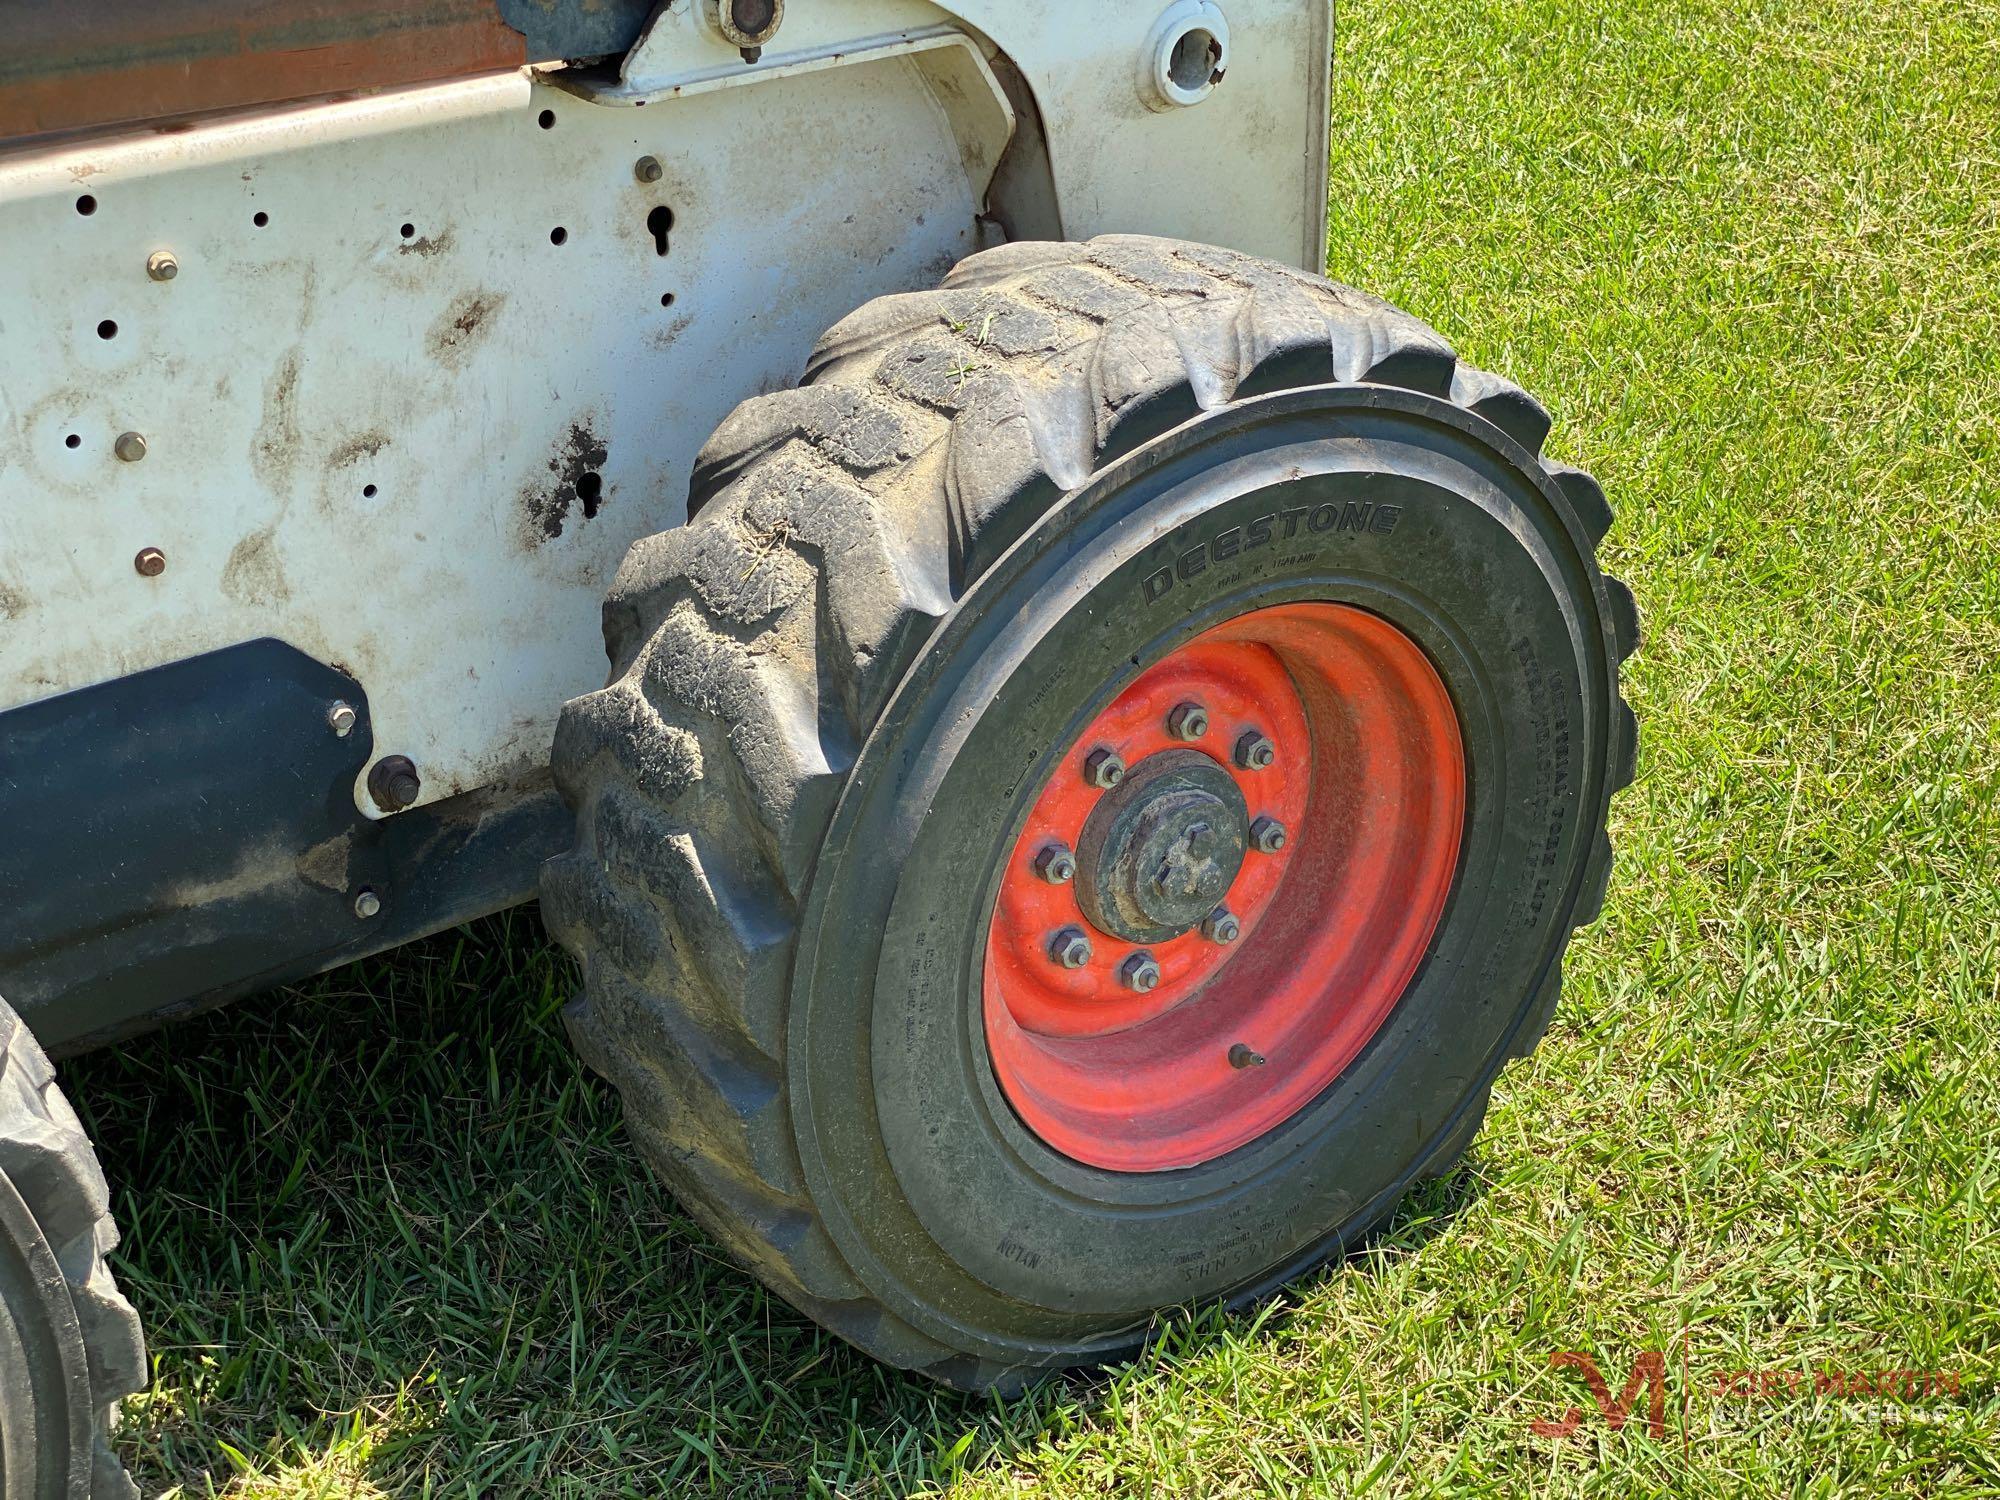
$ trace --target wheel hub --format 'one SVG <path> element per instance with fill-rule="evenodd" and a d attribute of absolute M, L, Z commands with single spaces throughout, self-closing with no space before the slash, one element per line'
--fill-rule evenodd
<path fill-rule="evenodd" d="M 988 933 L 982 1003 L 993 1074 L 1017 1115 L 1046 1145 L 1090 1165 L 1120 1171 L 1168 1171 L 1210 1160 L 1279 1126 L 1315 1100 L 1379 1033 L 1422 960 L 1452 887 L 1466 804 L 1466 772 L 1455 710 L 1439 676 L 1416 641 L 1382 618 L 1351 606 L 1304 602 L 1257 609 L 1210 629 L 1138 674 L 1069 746 L 1036 795 L 1001 880 Z"/>
<path fill-rule="evenodd" d="M 1166 750 L 1144 758 L 1098 803 L 1085 824 L 1078 851 L 1078 901 L 1087 919 L 1103 932 L 1136 943 L 1158 943 L 1178 936 L 1200 924 L 1224 898 L 1241 868 L 1247 849 L 1249 814 L 1243 794 L 1227 769 L 1198 749 Z"/>

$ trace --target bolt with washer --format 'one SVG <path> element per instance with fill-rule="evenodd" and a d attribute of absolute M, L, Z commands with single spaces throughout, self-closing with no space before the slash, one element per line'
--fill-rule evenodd
<path fill-rule="evenodd" d="M 1270 739 L 1257 730 L 1252 729 L 1244 732 L 1236 741 L 1233 752 L 1235 761 L 1241 768 L 1252 771 L 1267 769 L 1275 762 L 1275 745 Z"/>
<path fill-rule="evenodd" d="M 1210 726 L 1208 713 L 1200 703 L 1184 702 L 1175 707 L 1168 716 L 1167 723 L 1168 732 L 1173 738 L 1185 742 L 1198 741 L 1206 735 Z"/>
<path fill-rule="evenodd" d="M 1060 843 L 1053 843 L 1044 847 L 1037 855 L 1034 861 L 1035 872 L 1043 880 L 1051 884 L 1059 885 L 1069 883 L 1076 876 L 1076 865 L 1073 853 L 1067 846 Z"/>
<path fill-rule="evenodd" d="M 114 443 L 114 453 L 119 460 L 129 463 L 135 463 L 142 460 L 146 455 L 148 445 L 144 435 L 136 431 L 126 431 L 118 436 Z"/>
<path fill-rule="evenodd" d="M 174 279 L 178 272 L 178 260 L 171 251 L 162 249 L 151 253 L 146 262 L 147 277 L 157 282 L 164 282 Z"/>
<path fill-rule="evenodd" d="M 166 558 L 161 548 L 149 546 L 141 549 L 135 556 L 134 563 L 135 571 L 141 576 L 150 578 L 159 576 L 166 568 Z"/>
<path fill-rule="evenodd" d="M 1218 906 L 1204 919 L 1201 930 L 1206 939 L 1220 945 L 1227 945 L 1235 942 L 1241 934 L 1240 921 L 1226 907 Z"/>
<path fill-rule="evenodd" d="M 1052 960 L 1066 969 L 1079 969 L 1091 960 L 1092 948 L 1088 937 L 1077 927 L 1067 927 L 1060 930 L 1050 942 L 1049 953 Z"/>
<path fill-rule="evenodd" d="M 346 738 L 352 731 L 357 721 L 356 711 L 351 705 L 343 701 L 336 701 L 329 708 L 327 717 L 329 725 L 336 738 Z"/>
<path fill-rule="evenodd" d="M 1084 767 L 1085 778 L 1092 786 L 1106 790 L 1116 787 L 1124 778 L 1127 768 L 1121 757 L 1112 749 L 1100 747 L 1094 750 L 1087 756 Z"/>
<path fill-rule="evenodd" d="M 1259 816 L 1250 824 L 1249 835 L 1250 846 L 1258 852 L 1266 854 L 1275 854 L 1285 847 L 1287 840 L 1287 831 L 1281 822 L 1269 816 Z"/>
<path fill-rule="evenodd" d="M 1120 980 L 1129 988 L 1141 994 L 1152 991 L 1161 982 L 1162 974 L 1160 966 L 1150 953 L 1142 951 L 1130 955 L 1120 967 Z"/>
<path fill-rule="evenodd" d="M 657 158 L 651 155 L 646 155 L 637 160 L 634 167 L 635 178 L 641 183 L 650 184 L 659 182 L 663 176 L 663 167 Z"/>
<path fill-rule="evenodd" d="M 421 781 L 414 763 L 405 755 L 391 755 L 379 760 L 370 771 L 367 784 L 373 800 L 385 812 L 397 812 L 414 805 L 421 792 Z"/>
<path fill-rule="evenodd" d="M 371 889 L 364 888 L 357 893 L 354 899 L 353 908 L 355 915 L 363 920 L 375 918 L 381 910 L 382 904 L 378 894 Z"/>

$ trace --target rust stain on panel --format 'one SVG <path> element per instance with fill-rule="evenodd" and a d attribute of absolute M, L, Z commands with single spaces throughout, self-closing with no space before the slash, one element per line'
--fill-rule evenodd
<path fill-rule="evenodd" d="M 243 538 L 232 550 L 223 572 L 220 586 L 224 595 L 237 603 L 249 606 L 268 607 L 290 599 L 290 586 L 284 574 L 275 543 L 275 527 L 267 526 Z"/>
<path fill-rule="evenodd" d="M 296 348 L 287 352 L 266 384 L 260 421 L 252 440 L 250 456 L 251 467 L 268 492 L 276 495 L 287 491 L 301 436 L 295 400 L 302 366 L 302 353 Z"/>
<path fill-rule="evenodd" d="M 574 508 L 585 521 L 597 516 L 605 495 L 601 470 L 608 458 L 608 445 L 594 432 L 594 416 L 588 415 L 572 424 L 547 461 L 548 478 L 530 482 L 522 494 L 530 544 L 537 545 L 559 538 Z"/>
<path fill-rule="evenodd" d="M 327 462 L 328 469 L 336 469 L 346 467 L 379 454 L 390 442 L 389 435 L 378 430 L 372 430 L 341 442 L 331 453 Z"/>
<path fill-rule="evenodd" d="M 431 326 L 426 337 L 426 348 L 432 358 L 450 369 L 462 368 L 470 351 L 486 336 L 492 318 L 507 300 L 503 294 L 483 291 L 459 295 Z"/>

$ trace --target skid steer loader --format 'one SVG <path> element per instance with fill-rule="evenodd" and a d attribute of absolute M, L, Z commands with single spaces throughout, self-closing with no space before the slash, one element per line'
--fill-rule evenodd
<path fill-rule="evenodd" d="M 1129 1355 L 1174 1308 L 1255 1300 L 1350 1244 L 1468 1144 L 1497 1070 L 1548 1026 L 1570 930 L 1597 914 L 1610 864 L 1605 814 L 1636 753 L 1618 670 L 1638 639 L 1631 596 L 1594 561 L 1611 513 L 1589 477 L 1543 455 L 1545 409 L 1376 297 L 1324 280 L 1329 10 L 1323 0 L 152 0 L 0 11 L 0 995 L 0 1492 L 19 1498 L 129 1493 L 106 1436 L 118 1399 L 146 1379 L 140 1327 L 105 1266 L 115 1239 L 105 1182 L 48 1061 L 533 898 L 581 974 L 567 1025 L 585 1060 L 622 1093 L 632 1141 L 705 1229 L 782 1297 L 882 1361 L 973 1389 Z"/>

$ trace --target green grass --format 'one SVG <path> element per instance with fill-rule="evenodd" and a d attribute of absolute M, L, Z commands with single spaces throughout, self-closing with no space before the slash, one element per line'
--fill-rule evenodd
<path fill-rule="evenodd" d="M 1628 685 L 1644 729 L 1640 778 L 1616 811 L 1620 860 L 1604 922 L 1577 941 L 1565 1010 L 1534 1060 L 1507 1071 L 1468 1165 L 1407 1203 L 1385 1236 L 1254 1319 L 1207 1318 L 1127 1370 L 1054 1384 L 1013 1405 L 951 1396 L 891 1375 L 822 1336 L 731 1269 L 631 1160 L 612 1100 L 571 1061 L 555 1018 L 570 978 L 521 913 L 69 1066 L 68 1081 L 96 1122 L 128 1235 L 121 1273 L 149 1322 L 158 1383 L 135 1411 L 126 1448 L 149 1492 L 305 1495 L 900 1492 L 954 1483 L 973 1493 L 2000 1494 L 2000 318 L 2000 9 L 1993 0 L 1611 4 L 1611 0 L 1358 1 L 1343 8 L 1335 96 L 1332 273 L 1397 300 L 1552 403 L 1555 451 L 1596 471 L 1620 510 L 1606 557 L 1637 589 L 1648 632 Z M 1687 1350 L 1665 1442 L 1592 1420 L 1568 1440 L 1533 1436 L 1526 1423 L 1590 1401 L 1550 1353 L 1592 1350 L 1616 1387 L 1641 1348 Z M 1718 1399 L 1705 1389 L 1718 1370 L 1956 1370 L 1961 1394 L 1929 1403 Z"/>

